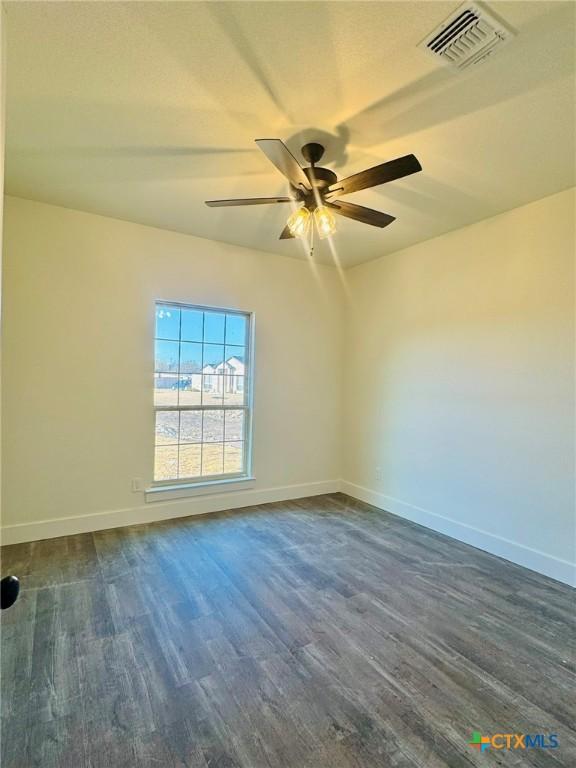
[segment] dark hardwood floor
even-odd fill
[[[1,572],[20,575],[23,589],[18,603],[2,615],[2,768],[117,768],[128,767],[183,768],[350,768],[464,766],[576,766],[574,632],[574,591],[558,583],[338,494],[230,512],[4,547]],[[558,733],[560,748],[479,752],[468,745],[473,733]]]

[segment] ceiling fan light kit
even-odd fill
[[[305,207],[296,209],[287,219],[287,226],[292,237],[306,237],[310,228],[311,220],[311,216],[310,211]]]
[[[314,211],[314,217],[317,231],[321,240],[333,234],[336,230],[336,221],[334,216],[330,210],[325,206],[319,206]]]
[[[312,220],[321,240],[336,232],[336,214],[373,226],[384,228],[396,219],[391,215],[341,200],[340,196],[380,185],[422,171],[421,165],[415,156],[411,154],[381,164],[340,180],[331,169],[316,166],[324,154],[324,148],[321,144],[312,142],[303,146],[301,151],[303,158],[311,165],[303,168],[282,141],[278,139],[259,139],[255,142],[272,163],[289,180],[291,196],[280,197],[206,201],[209,207],[239,206],[290,202],[302,204],[288,218],[286,226],[280,235],[280,239],[307,238],[312,229]]]

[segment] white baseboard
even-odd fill
[[[155,503],[124,509],[65,518],[57,518],[28,523],[3,526],[0,530],[0,538],[3,545],[15,544],[107,529],[197,515],[342,491],[352,497],[517,564],[572,586],[576,586],[576,565],[545,553],[372,490],[346,481],[332,480],[263,489],[250,489]]]
[[[155,522],[175,518],[199,515],[226,510],[336,492],[340,490],[340,480],[333,480],[262,489],[252,489],[229,492],[221,491],[216,494],[143,505],[136,507],[72,517],[50,519],[34,522],[3,526],[0,532],[2,545],[15,544],[138,524]]]
[[[576,565],[567,561],[474,527],[454,520],[347,481],[341,481],[341,491],[353,497],[405,519],[409,520],[455,539],[552,578],[571,586],[576,586]]]

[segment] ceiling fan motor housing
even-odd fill
[[[302,188],[291,187],[297,194],[298,198],[304,202],[305,206],[311,210],[317,207],[318,201],[318,195],[323,200],[323,192],[330,186],[337,181],[337,175],[329,169],[320,167],[315,167],[313,163],[316,162],[323,156],[324,149],[321,145],[312,143],[305,145],[302,149],[302,154],[305,159],[313,164],[310,167],[302,168],[312,187],[312,191],[306,190]]]

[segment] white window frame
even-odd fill
[[[158,498],[164,498],[163,492],[168,491],[184,492],[188,489],[198,491],[203,488],[208,489],[223,486],[232,490],[236,485],[254,480],[252,468],[254,367],[255,313],[250,311],[161,299],[154,299],[153,349],[155,349],[156,335],[156,312],[159,305],[167,305],[189,310],[205,312],[215,312],[227,315],[239,315],[247,319],[244,385],[248,390],[244,404],[216,405],[186,405],[168,406],[158,405],[153,401],[154,430],[153,449],[153,468],[156,443],[155,430],[156,412],[171,412],[217,410],[244,410],[243,471],[238,473],[224,473],[215,475],[157,480],[153,479],[150,488],[146,489],[146,494],[158,494]],[[156,364],[154,351],[154,378]]]

